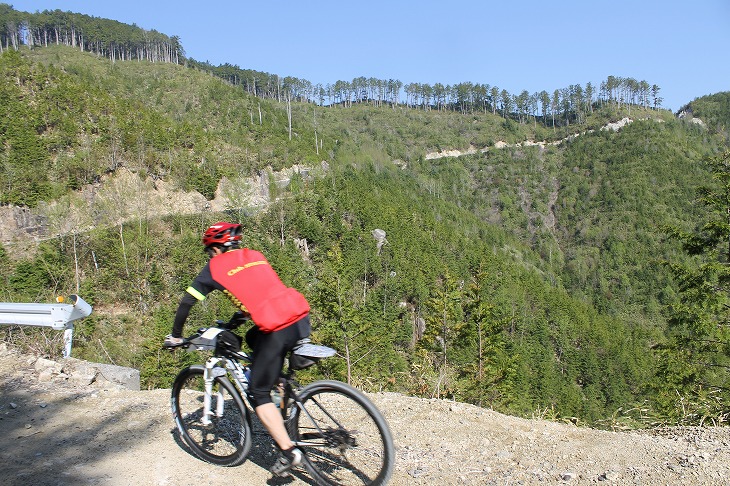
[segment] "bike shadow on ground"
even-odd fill
[[[274,463],[278,455],[278,450],[263,425],[254,414],[251,421],[252,429],[252,445],[246,461],[255,464],[263,469],[267,471]],[[266,484],[274,486],[290,484],[297,480],[309,485],[316,485],[316,482],[304,471],[300,469],[294,469],[291,477],[283,478],[272,476],[268,479]],[[177,427],[171,427],[170,432],[178,446],[196,460],[200,460],[183,440],[178,431]]]

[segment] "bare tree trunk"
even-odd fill
[[[291,99],[290,94],[287,94],[287,105],[288,127],[288,131],[289,139],[291,142],[292,136],[292,116],[291,103]]]
[[[314,127],[315,143],[316,154],[319,155],[319,144],[317,134],[316,111],[313,107],[313,123]]]
[[[348,335],[345,331],[345,357],[347,365],[347,385],[352,383],[351,379],[352,375],[352,364],[350,355]]]
[[[432,398],[440,399],[440,396],[441,384],[443,380],[444,376],[444,370],[442,369],[439,374],[439,377],[436,385],[435,394],[435,398],[432,394]]]
[[[445,370],[447,363],[447,312],[446,308],[444,308],[442,325],[443,341],[442,345],[443,349],[443,365]]]
[[[280,246],[283,247],[285,243],[285,233],[284,235],[285,220],[283,207],[283,203],[282,201],[280,208]]]
[[[350,355],[348,333],[347,327],[343,321],[342,298],[340,284],[340,278],[337,274],[336,280],[337,290],[337,294],[339,313],[340,327],[343,329],[344,339],[345,356],[347,371],[347,383],[351,385],[352,368],[352,364]]]
[[[478,375],[480,382],[483,378],[483,344],[482,329],[482,325],[480,321],[478,324]]]
[[[72,234],[73,242],[73,249],[74,259],[75,271],[76,291],[77,295],[80,291],[80,275],[78,258],[77,249],[77,234],[75,230]]]
[[[13,47],[14,50],[18,50],[18,49],[17,26],[10,23],[8,23],[7,28],[7,35],[9,36],[12,43]]]
[[[120,238],[122,246],[123,256],[125,266],[126,276],[129,277],[130,275],[128,263],[127,258],[125,243],[123,235],[123,224],[124,223],[120,222]]]

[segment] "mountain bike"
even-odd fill
[[[272,391],[272,399],[281,411],[289,436],[303,453],[303,466],[317,485],[384,485],[391,478],[394,462],[394,445],[389,427],[383,415],[362,392],[342,382],[331,380],[321,380],[302,387],[295,379],[295,372],[309,367],[321,360],[336,354],[335,349],[314,344],[307,338],[298,342],[288,356],[278,384]],[[216,321],[215,326],[200,329],[177,346],[190,351],[214,351],[203,365],[192,365],[180,371],[172,386],[171,403],[174,419],[184,443],[202,460],[221,466],[238,466],[246,460],[252,444],[252,416],[254,412],[248,385],[251,357],[240,349],[242,339],[231,331],[247,320],[235,316],[227,323]]]

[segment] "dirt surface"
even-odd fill
[[[396,444],[396,465],[391,485],[457,485],[572,484],[711,485],[730,484],[730,428],[687,428],[645,432],[607,432],[547,421],[516,418],[469,405],[447,401],[413,398],[391,393],[369,395],[388,419]],[[54,376],[36,370],[36,358],[19,354],[0,343],[0,461],[3,465],[1,483],[5,485],[102,485],[313,484],[303,472],[288,480],[273,479],[267,470],[274,460],[271,442],[257,423],[254,428],[254,446],[248,461],[236,468],[216,467],[194,458],[176,438],[169,403],[169,390],[135,391],[121,389],[108,382],[85,383],[62,375]]]

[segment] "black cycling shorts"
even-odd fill
[[[254,326],[246,334],[246,341],[252,352],[252,361],[249,388],[254,400],[253,406],[255,407],[272,402],[270,393],[280,376],[286,354],[292,349],[298,340],[308,337],[311,331],[311,326],[308,314],[293,324],[274,332],[264,333]]]

